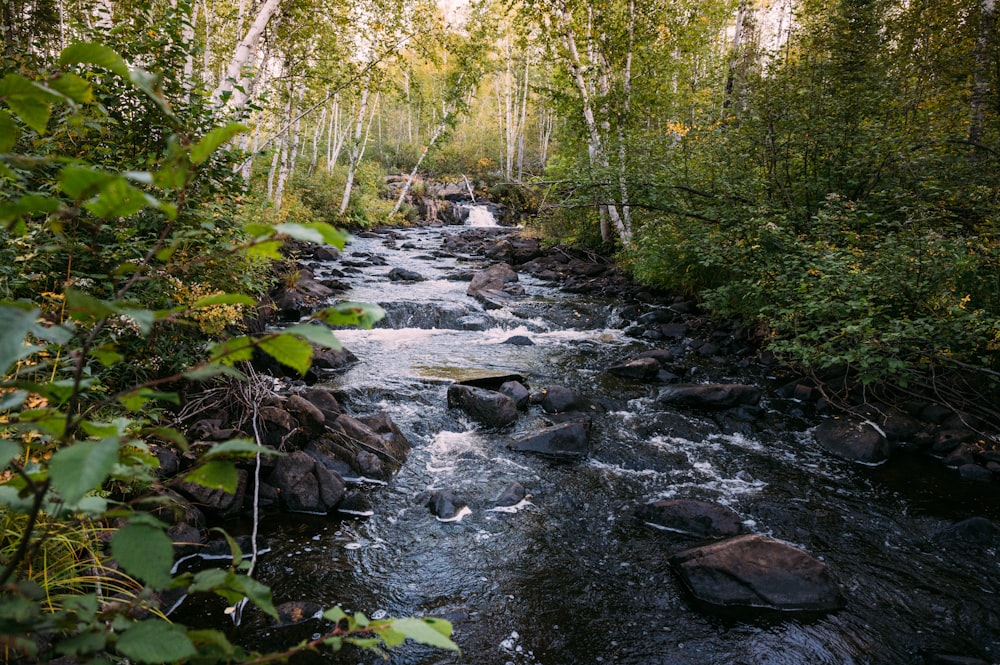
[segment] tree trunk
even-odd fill
[[[240,80],[243,69],[247,64],[258,40],[272,18],[279,8],[281,0],[266,0],[247,32],[237,47],[223,74],[222,79],[211,95],[211,103],[217,106],[222,105],[223,96],[232,91],[235,83]]]
[[[971,158],[977,161],[982,144],[985,109],[990,90],[988,73],[989,63],[989,50],[994,34],[995,8],[995,0],[980,0],[980,20],[975,52],[975,68],[973,76],[973,88],[970,103],[970,121],[968,137],[969,142],[972,147]]]
[[[341,215],[345,213],[348,207],[356,171],[364,154],[371,125],[371,121],[374,116],[374,111],[369,115],[368,106],[371,84],[370,78],[366,78],[365,85],[363,89],[354,129],[352,145],[350,150],[348,170],[344,193],[339,211]],[[365,124],[366,116],[368,118],[367,129]]]
[[[437,140],[447,127],[448,114],[446,113],[443,120],[436,129],[430,140],[424,148],[417,162],[411,171],[402,189],[394,207],[390,213],[390,216],[398,213],[408,193],[424,159]]]

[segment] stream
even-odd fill
[[[976,514],[1000,520],[1000,502],[994,485],[963,484],[937,462],[901,454],[879,468],[843,462],[819,450],[809,434],[820,418],[803,412],[793,400],[776,398],[765,368],[720,367],[692,354],[678,358],[693,369],[687,381],[755,382],[765,388],[764,411],[750,423],[655,404],[656,387],[610,376],[604,369],[624,358],[660,345],[625,335],[620,302],[568,294],[522,273],[525,295],[502,309],[486,310],[466,293],[468,275],[490,261],[441,250],[443,237],[463,232],[462,227],[420,227],[358,237],[346,249],[342,261],[312,266],[318,278],[340,269],[353,288],[340,299],[379,303],[388,317],[375,330],[338,330],[338,337],[361,361],[326,380],[353,415],[386,411],[414,446],[407,463],[390,482],[366,488],[375,513],[369,519],[349,520],[282,514],[263,523],[272,550],[258,561],[257,577],[272,587],[275,601],[307,600],[373,616],[438,616],[452,621],[462,656],[409,644],[392,651],[388,662],[401,664],[468,663],[477,665],[670,664],[902,664],[930,662],[927,654],[951,654],[1000,662],[1000,570],[996,548],[970,549],[937,536],[951,524]],[[846,608],[820,618],[760,621],[716,618],[693,607],[667,563],[670,555],[694,543],[678,534],[648,528],[634,518],[636,507],[669,496],[711,500],[736,510],[749,531],[788,541],[825,562],[845,593]],[[536,405],[509,430],[486,430],[446,403],[450,382],[490,374],[520,374],[533,392],[561,384],[604,405],[606,412],[594,414],[587,459],[566,463],[510,451],[505,444],[513,437],[549,424]],[[417,498],[432,489],[449,489],[467,502],[472,512],[459,521],[442,523]],[[273,648],[299,629],[304,639],[321,628],[265,628],[241,637],[256,649]],[[514,480],[529,490],[530,501],[514,513],[494,510],[496,497]],[[301,662],[382,662],[380,656],[347,649]],[[417,271],[425,281],[389,281],[391,267]],[[492,223],[475,211],[469,224],[486,228]],[[503,343],[516,334],[531,339],[531,346]],[[684,340],[667,345],[683,355]]]

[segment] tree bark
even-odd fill
[[[247,64],[254,49],[261,35],[280,6],[282,0],[266,0],[247,32],[237,47],[230,61],[227,66],[220,82],[211,95],[211,104],[218,106],[222,105],[222,98],[233,90],[233,86],[240,80],[243,69]]]

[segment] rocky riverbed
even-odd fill
[[[990,444],[966,414],[943,414],[929,401],[901,405],[900,410],[846,417],[834,411],[812,379],[783,374],[746,329],[706,322],[693,301],[645,292],[600,257],[543,245],[506,228],[467,228],[450,224],[361,234],[343,255],[304,255],[295,290],[274,294],[278,317],[295,322],[312,308],[339,298],[380,303],[388,314],[378,330],[338,332],[351,352],[322,354],[304,383],[281,371],[259,412],[265,442],[287,453],[266,465],[257,496],[272,513],[260,574],[288,608],[342,604],[347,608],[395,614],[429,613],[452,619],[465,654],[458,662],[495,663],[665,662],[826,663],[995,662],[1000,656],[996,519],[1000,517]],[[203,513],[178,522],[186,543],[199,543],[204,524],[244,514],[254,490],[249,467],[237,497],[209,496],[187,486],[175,489]],[[244,426],[222,407],[194,424],[209,442]],[[245,641],[270,647],[300,633],[249,620]],[[398,663],[442,662],[440,656],[414,649],[393,656]],[[318,629],[305,611],[298,632]],[[927,452],[944,458],[949,468],[928,461]]]

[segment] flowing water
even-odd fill
[[[355,415],[387,411],[414,445],[407,464],[387,485],[370,488],[375,516],[360,522],[284,515],[265,524],[272,550],[258,563],[258,577],[272,586],[276,602],[307,600],[377,616],[432,615],[452,620],[461,657],[409,644],[391,653],[392,664],[467,663],[478,665],[669,664],[767,664],[924,663],[924,653],[948,653],[1000,661],[1000,569],[996,549],[967,551],[943,545],[934,535],[955,521],[975,514],[1000,519],[996,486],[963,486],[937,464],[903,456],[878,469],[842,462],[819,451],[808,433],[818,420],[803,415],[795,402],[768,397],[763,412],[751,421],[727,420],[655,405],[655,388],[610,377],[604,368],[651,346],[624,335],[618,311],[624,304],[568,295],[522,275],[526,296],[504,309],[487,311],[466,294],[468,283],[457,278],[489,262],[441,251],[442,238],[462,229],[406,228],[390,236],[356,239],[344,253],[359,266],[347,278],[355,285],[345,299],[380,303],[389,314],[382,328],[337,333],[361,362],[329,380]],[[668,567],[668,556],[693,542],[637,523],[631,514],[638,505],[664,497],[689,497],[720,502],[738,511],[749,530],[793,542],[827,563],[848,598],[845,609],[818,619],[759,622],[712,618],[694,610]],[[449,382],[490,373],[521,374],[535,391],[559,383],[606,405],[606,412],[594,416],[591,454],[584,462],[560,463],[507,450],[510,437],[545,425],[536,406],[509,431],[485,431],[446,403]],[[449,489],[467,501],[472,513],[457,522],[439,522],[417,498],[434,488]],[[767,382],[767,378],[682,357],[682,362],[705,365],[696,379]],[[494,499],[514,480],[531,493],[530,501],[516,512],[493,511]],[[274,648],[289,629],[274,628],[243,636],[254,646]],[[380,662],[376,655],[347,652],[315,657],[318,662]],[[417,271],[428,279],[421,282],[392,282],[385,276],[393,266]],[[502,343],[514,334],[532,339],[531,347]],[[343,264],[318,266],[318,276]]]

